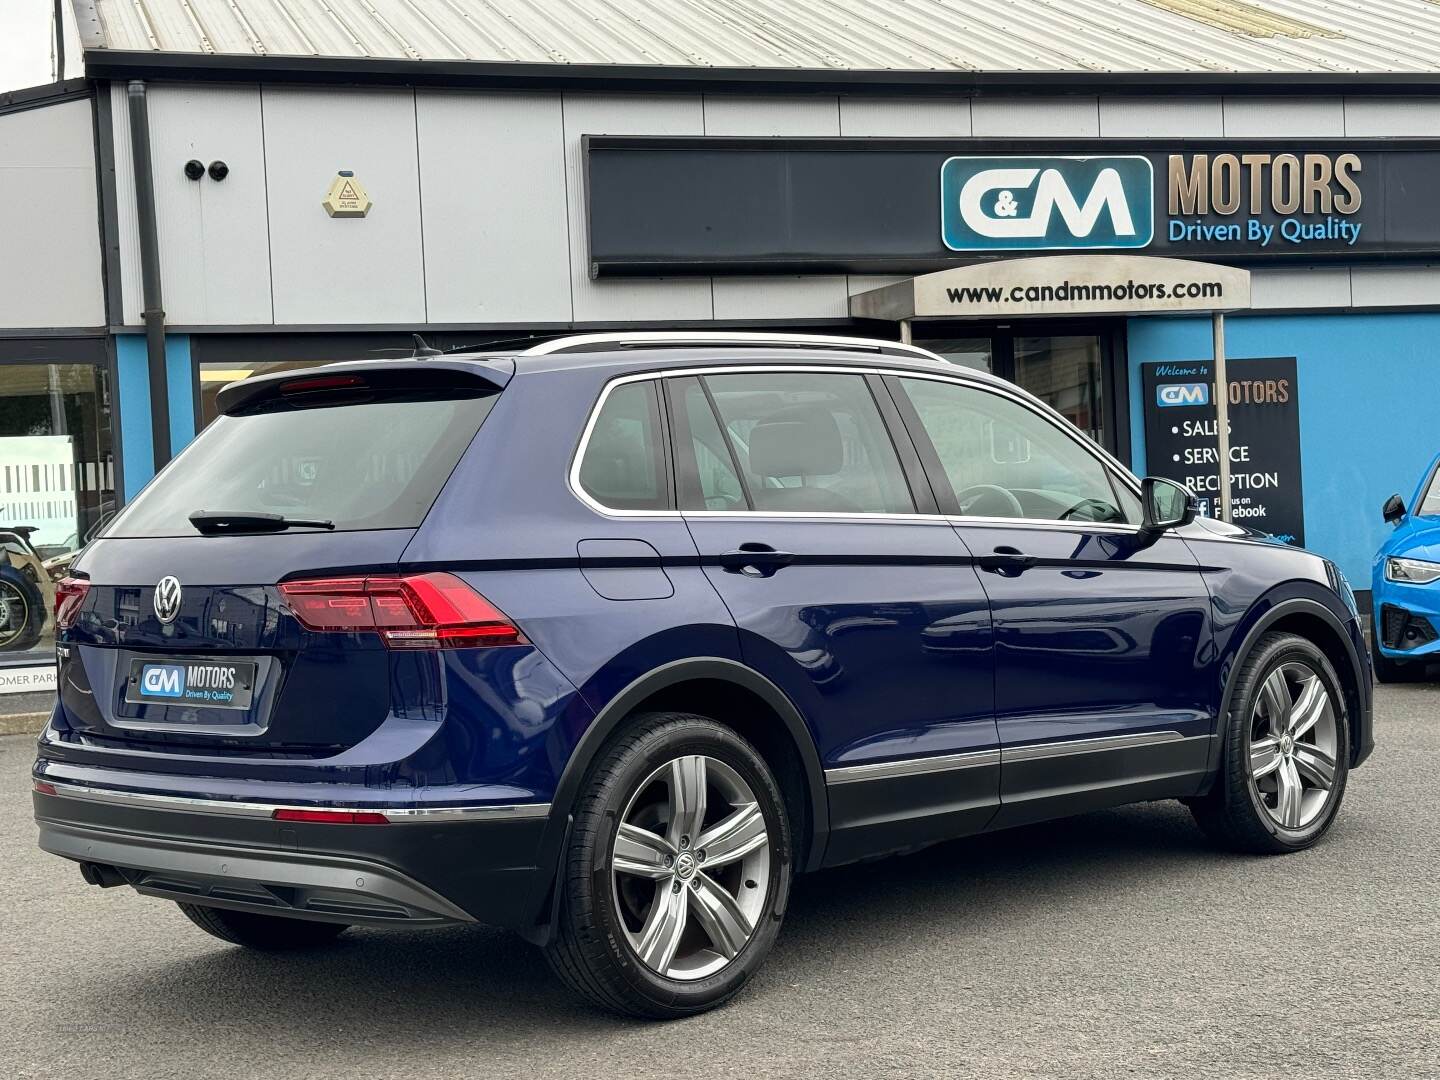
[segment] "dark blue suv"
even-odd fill
[[[1352,592],[1329,561],[1196,516],[1183,488],[1134,476],[1055,413],[1013,386],[897,343],[795,336],[635,334],[568,338],[516,355],[466,355],[343,364],[253,378],[220,391],[220,416],[80,556],[58,596],[59,705],[40,739],[33,800],[43,849],[79,863],[85,881],[172,900],[200,927],[229,942],[265,949],[322,945],[349,927],[495,923],[534,940],[569,985],[609,1009],[659,1018],[693,1013],[727,1000],[758,969],[778,935],[793,874],[1140,799],[1184,799],[1207,832],[1242,851],[1286,853],[1315,843],[1335,818],[1349,772],[1372,751],[1371,678]]]

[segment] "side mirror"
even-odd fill
[[[1382,515],[1385,521],[1392,524],[1397,523],[1405,517],[1406,510],[1401,496],[1397,493],[1387,499],[1382,508]]]
[[[1157,534],[1170,529],[1182,527],[1193,521],[1197,513],[1198,505],[1196,498],[1188,489],[1170,480],[1154,477],[1142,479],[1143,533]]]

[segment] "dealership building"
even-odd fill
[[[253,373],[341,358],[409,355],[413,332],[437,347],[513,347],[577,330],[768,330],[903,338],[1026,387],[1136,469],[1189,482],[1213,510],[1218,489],[1213,351],[1221,312],[1229,399],[1232,517],[1329,555],[1364,590],[1388,494],[1411,491],[1440,441],[1440,6],[1423,0],[1016,0],[705,0],[72,0],[83,76],[0,97],[0,496],[0,528],[31,524],[43,555],[75,546],[213,418],[218,387]],[[8,658],[36,660],[43,640]]]

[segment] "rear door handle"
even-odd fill
[[[981,569],[1004,576],[1016,576],[1035,566],[1039,561],[1037,557],[1027,555],[1012,547],[1002,546],[996,548],[992,554],[980,556],[977,561]]]
[[[738,549],[722,553],[719,557],[719,563],[727,572],[740,573],[753,577],[769,577],[782,568],[791,564],[795,558],[793,553],[777,550],[767,544],[751,542],[741,544]]]

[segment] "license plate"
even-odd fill
[[[157,660],[137,658],[132,660],[126,691],[126,701],[131,703],[181,705],[229,709],[247,709],[252,702],[257,664],[251,661],[209,660]]]

